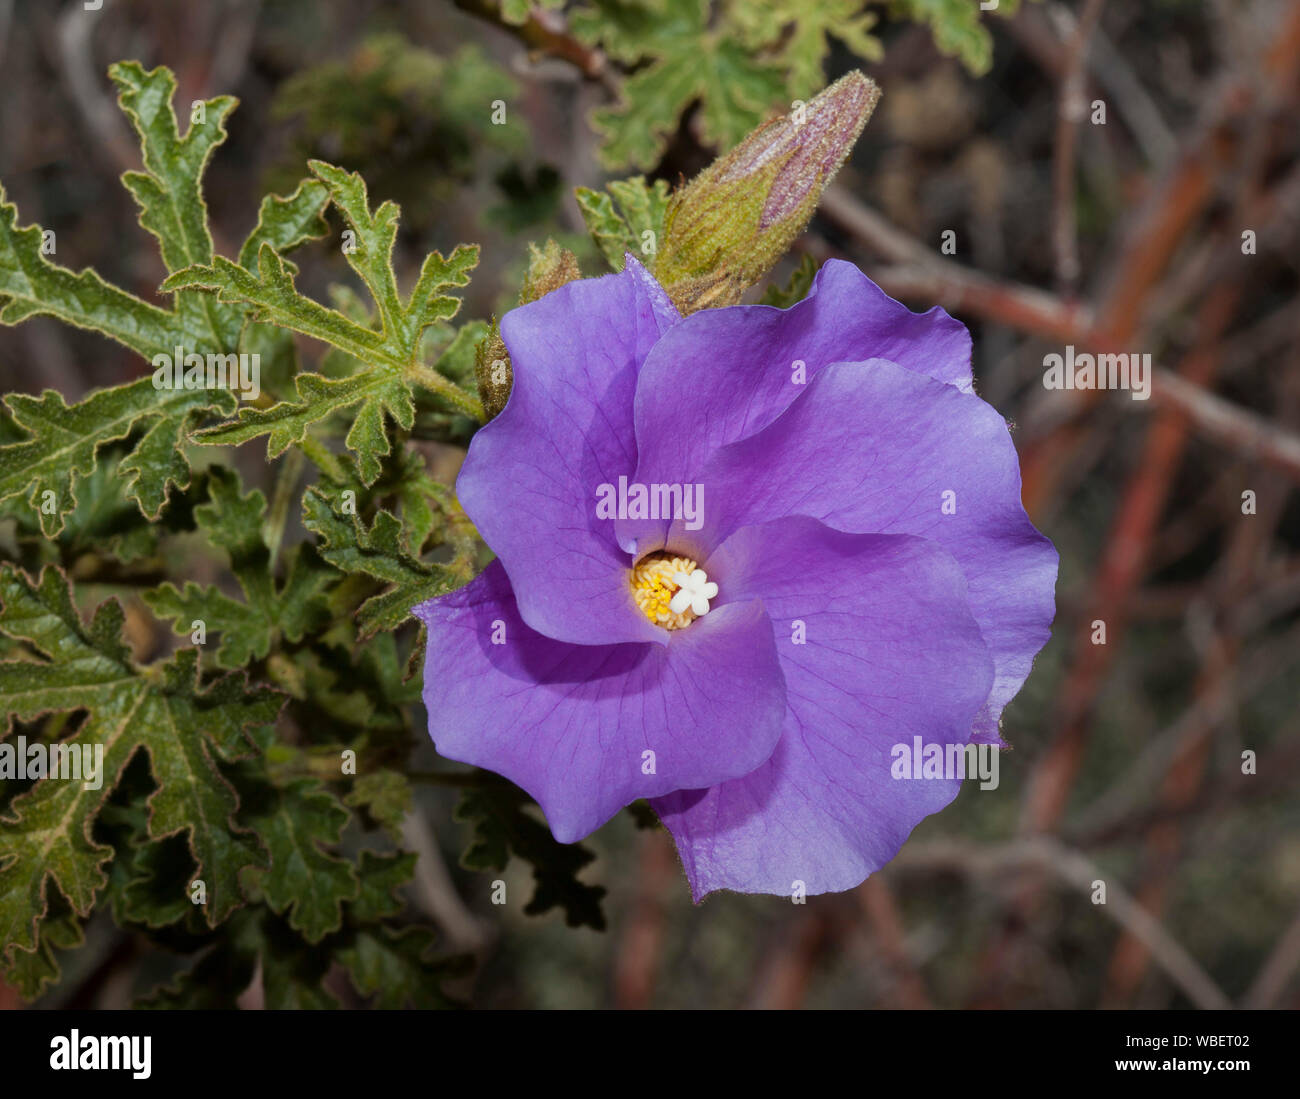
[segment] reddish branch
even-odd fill
[[[1145,448],[1121,499],[1094,584],[1095,598],[1084,624],[1088,631],[1097,619],[1106,623],[1106,644],[1092,644],[1087,637],[1077,639],[1076,656],[1058,698],[1058,732],[1050,749],[1032,776],[1022,816],[1022,831],[1033,833],[1055,829],[1080,762],[1093,703],[1121,643],[1132,594],[1144,574],[1147,552],[1186,444],[1189,420],[1181,411],[1164,409],[1157,412],[1147,437]],[[1190,385],[1201,386],[1211,378],[1219,355],[1219,343],[1236,307],[1239,291],[1230,288],[1211,300],[1201,318],[1200,338],[1178,371]]]
[[[1233,528],[1213,588],[1215,630],[1204,650],[1193,694],[1200,705],[1193,711],[1199,719],[1184,726],[1178,749],[1158,790],[1157,804],[1175,814],[1196,801],[1208,772],[1212,739],[1227,708],[1220,700],[1232,692],[1234,670],[1238,664],[1244,623],[1238,609],[1250,592],[1283,512],[1287,494],[1276,476],[1259,479],[1258,513],[1240,518]],[[1137,896],[1144,908],[1159,918],[1167,901],[1174,868],[1182,850],[1181,822],[1175,818],[1153,824],[1147,834],[1143,855],[1146,867]],[[1104,1003],[1114,1006],[1126,1005],[1136,992],[1151,960],[1147,945],[1128,933],[1117,942],[1108,971]],[[1297,393],[1293,375],[1282,396],[1288,413],[1294,416]]]
[[[614,965],[614,1005],[623,1009],[645,1009],[651,1007],[664,944],[666,915],[664,898],[681,887],[681,872],[669,833],[657,830],[644,834],[636,878],[637,892],[629,916],[623,923],[620,941]]]
[[[562,60],[572,65],[588,79],[599,81],[611,91],[616,91],[616,81],[608,67],[606,55],[600,49],[589,46],[571,35],[560,12],[531,10],[523,24],[510,24],[502,17],[500,3],[495,0],[454,0],[455,5],[462,10],[489,22],[516,37],[530,50]]]
[[[927,1009],[932,1007],[923,982],[912,963],[907,951],[904,926],[890,885],[880,873],[868,878],[856,891],[861,908],[873,932],[881,954],[889,966],[895,980],[898,1005],[906,1009]]]
[[[1100,348],[1091,334],[1096,327],[1090,306],[1065,302],[1053,294],[1027,285],[999,280],[940,257],[837,185],[832,183],[823,196],[821,215],[864,247],[890,261],[867,272],[886,291],[899,299],[928,302],[1004,324],[1024,334],[1079,344],[1081,349]],[[1198,432],[1248,458],[1256,458],[1283,471],[1300,484],[1300,438],[1257,415],[1227,402],[1175,373],[1157,367],[1152,392],[1155,401],[1186,416]],[[1028,448],[1024,460],[1025,499],[1032,513],[1041,499],[1045,483],[1033,480],[1034,458],[1042,461],[1055,436],[1048,436],[1042,449]],[[1062,454],[1076,445],[1074,439],[1059,447]],[[1135,315],[1120,318],[1124,325],[1137,321]],[[1067,432],[1078,430],[1067,423],[1060,430]],[[1096,395],[1079,394],[1085,400]]]
[[[1032,287],[997,279],[941,257],[852,196],[836,182],[824,192],[818,213],[869,251],[890,262],[870,269],[867,273],[892,296],[912,300],[922,300],[999,322],[1021,332],[1056,340],[1072,340],[1091,325],[1091,312],[1086,306],[1063,303],[1057,296]]]
[[[1084,340],[1092,351],[1124,352],[1147,343],[1140,329],[1151,295],[1172,258],[1213,197],[1215,180],[1231,173],[1240,150],[1237,133],[1242,121],[1263,105],[1270,108],[1296,93],[1296,57],[1300,55],[1300,5],[1292,5],[1283,17],[1258,70],[1226,82],[1210,104],[1204,124],[1157,185],[1126,232],[1114,273],[1107,281],[1109,290],[1099,306],[1095,326]],[[1085,434],[1077,423],[1064,426],[1028,449],[1021,458],[1025,503],[1032,515],[1051,496],[1060,478],[1070,466]],[[1097,393],[1083,393],[1076,418],[1096,401]]]

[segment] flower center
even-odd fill
[[[718,595],[718,587],[692,559],[659,551],[644,557],[630,572],[630,581],[635,601],[650,622],[669,630],[681,629],[710,610],[709,601]]]

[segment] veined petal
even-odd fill
[[[610,520],[595,518],[598,488],[631,474],[637,461],[631,415],[637,375],[651,346],[679,318],[663,291],[631,256],[623,273],[569,283],[534,302],[505,314],[500,331],[511,357],[514,384],[506,409],[474,435],[456,487],[464,509],[509,574],[523,619],[546,636],[579,644],[605,644],[630,641],[664,642],[663,634],[636,609],[627,580],[633,559],[616,544]]]
[[[892,857],[918,822],[949,803],[959,788],[959,779],[898,780],[891,776],[895,745],[920,737],[925,745],[967,744],[973,717],[988,696],[993,664],[966,604],[966,584],[956,560],[932,542],[908,535],[853,535],[835,531],[809,518],[789,518],[741,529],[731,536],[710,561],[710,575],[719,575],[725,600],[762,601],[771,619],[786,686],[788,708],[782,736],[771,758],[749,775],[703,790],[676,792],[652,803],[675,839],[696,900],[715,889],[788,895],[797,880],[810,894],[851,889]]]
[[[1034,657],[1050,637],[1058,556],[1052,544],[1035,529],[1022,506],[1018,457],[1004,420],[987,402],[892,363],[876,361],[834,364],[822,371],[783,415],[762,432],[718,452],[702,476],[713,505],[698,536],[716,544],[741,526],[787,515],[809,515],[842,532],[914,533],[936,541],[958,560],[969,586],[970,605],[996,664],[996,677],[986,708],[977,719],[976,738],[997,744],[1001,711],[1027,678]]]
[[[643,484],[695,483],[713,452],[767,427],[829,363],[882,358],[971,393],[971,340],[966,327],[938,307],[918,315],[890,297],[850,263],[830,259],[820,269],[806,298],[785,310],[764,306],[737,306],[696,312],[668,331],[647,357],[636,388],[635,427],[638,455],[635,480]],[[615,524],[620,546],[639,555],[664,547],[668,523],[650,519],[621,519]],[[678,546],[693,553],[708,552],[703,538],[688,534]]]

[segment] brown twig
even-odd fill
[[[1022,815],[1021,830],[1032,834],[1053,829],[1064,811],[1065,801],[1082,758],[1088,720],[1099,686],[1108,671],[1122,639],[1130,596],[1142,575],[1149,545],[1186,443],[1188,419],[1179,412],[1165,411],[1156,414],[1148,434],[1145,449],[1119,505],[1096,578],[1094,602],[1085,622],[1101,620],[1106,623],[1106,644],[1078,643],[1076,658],[1059,693],[1059,731],[1030,779]],[[1202,317],[1201,338],[1179,371],[1196,385],[1209,380],[1218,357],[1217,347],[1235,309],[1239,291],[1228,290],[1210,303]]]
[[[897,871],[938,870],[963,873],[975,881],[988,882],[994,875],[1028,867],[1049,873],[1082,894],[1091,894],[1097,881],[1105,882],[1106,901],[1094,907],[1147,945],[1153,959],[1197,1007],[1219,1009],[1232,1006],[1228,998],[1188,952],[1165,929],[1142,908],[1117,880],[1104,874],[1087,856],[1045,835],[990,848],[957,842],[916,844],[904,849],[893,865]]]
[[[1216,180],[1233,169],[1241,152],[1237,132],[1241,120],[1262,103],[1271,106],[1296,91],[1295,57],[1300,53],[1300,6],[1293,6],[1283,15],[1257,70],[1225,82],[1210,99],[1201,126],[1125,228],[1123,242],[1088,341],[1097,350],[1122,352],[1146,342],[1140,336],[1151,292],[1215,193]],[[1026,450],[1021,461],[1026,506],[1031,514],[1050,497],[1082,440],[1084,431],[1078,425],[1057,431]],[[1096,393],[1083,393],[1078,410],[1080,414],[1095,402]]]
[[[1189,419],[1199,433],[1224,445],[1241,457],[1260,460],[1300,484],[1300,437],[1274,423],[1218,397],[1202,387],[1166,370],[1157,368],[1153,372],[1152,398]]]
[[[895,297],[941,304],[951,310],[966,312],[999,322],[1018,331],[1054,339],[1072,339],[1091,326],[1091,311],[1085,306],[1066,303],[1050,293],[1029,286],[999,280],[936,255],[922,243],[889,223],[886,219],[850,194],[840,183],[832,183],[824,192],[818,212],[863,247],[890,262],[867,272],[882,288]]]
[[[767,956],[766,963],[760,971],[751,995],[751,1006],[761,1009],[795,1009],[803,1006],[806,1000],[813,967],[830,933],[830,921],[822,908],[812,909],[800,908],[797,915],[788,921],[781,941]]]
[[[454,0],[455,5],[463,11],[489,22],[517,38],[529,49],[567,62],[575,67],[586,78],[600,83],[612,94],[617,94],[618,80],[610,68],[605,54],[599,49],[586,45],[569,32],[562,14],[558,12],[532,10],[523,24],[510,24],[502,17],[500,4],[495,0]]]
[[[1300,912],[1295,918],[1278,941],[1242,1000],[1241,1006],[1248,1009],[1262,1009],[1274,1006],[1284,990],[1287,983],[1300,965]]]
[[[1099,19],[1104,0],[1088,0],[1066,44],[1063,70],[1059,86],[1057,122],[1053,167],[1053,187],[1052,238],[1058,291],[1067,296],[1073,294],[1080,272],[1077,234],[1075,181],[1079,126],[1087,111],[1085,96],[1085,60],[1091,34]]]
[[[1193,803],[1208,773],[1211,738],[1227,715],[1233,694],[1234,669],[1239,659],[1242,637],[1241,599],[1247,594],[1282,515],[1286,493],[1275,475],[1262,484],[1257,514],[1237,518],[1212,590],[1215,630],[1204,650],[1193,694],[1199,704],[1191,709],[1197,720],[1187,724],[1157,794],[1160,805],[1175,811]],[[1179,821],[1171,820],[1154,824],[1146,834],[1144,852],[1145,871],[1138,899],[1157,918],[1166,902],[1176,860],[1183,849]],[[1150,958],[1144,944],[1126,934],[1117,943],[1109,966],[1103,1004],[1116,1005],[1127,1004],[1138,988]],[[1282,399],[1288,415],[1294,414],[1297,397],[1295,386],[1287,386]]]
[[[886,880],[878,873],[868,878],[856,891],[858,901],[896,983],[899,1003],[905,1009],[927,1009],[932,1007],[923,982],[913,965],[907,951],[903,925],[892,890]]]

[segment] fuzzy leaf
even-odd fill
[[[785,286],[774,284],[768,286],[760,300],[760,304],[769,305],[781,308],[787,308],[802,300],[807,295],[818,269],[818,265],[811,255],[805,254],[802,258],[798,267],[794,270]]]
[[[915,21],[927,24],[940,51],[948,55],[957,57],[974,76],[984,75],[991,68],[993,47],[991,33],[982,25],[979,5],[962,0],[893,0],[893,10]],[[995,10],[999,16],[1010,17],[1014,15],[1019,6],[1019,0],[1002,0]]]
[[[260,906],[235,912],[224,929],[225,934],[198,956],[192,966],[178,975],[170,985],[156,989],[138,1006],[155,1009],[230,1009],[236,1007],[238,996],[250,986],[260,961],[265,1005],[269,1009],[326,1009],[338,1007],[336,999],[321,986],[331,963],[330,953],[307,944],[281,920]]]
[[[302,180],[295,192],[288,196],[266,195],[262,201],[257,224],[246,239],[240,250],[238,263],[242,267],[253,269],[264,243],[281,256],[309,240],[323,238],[330,229],[322,214],[329,200],[329,190],[317,179]],[[295,267],[286,260],[286,265],[291,271]]]
[[[19,950],[13,951],[5,968],[5,980],[27,1000],[33,1000],[49,985],[58,979],[60,972],[56,951],[70,950],[82,944],[84,937],[81,924],[74,915],[69,913],[54,917],[47,917],[42,928],[37,949],[33,951]]]
[[[127,495],[136,499],[143,514],[154,519],[165,504],[169,485],[187,486],[190,473],[180,447],[192,418],[208,410],[228,415],[237,407],[234,395],[222,390],[156,390],[148,377],[123,386],[95,391],[70,408],[58,392],[46,389],[39,398],[15,393],[4,398],[17,424],[29,431],[29,439],[0,447],[0,499],[24,494],[48,537],[61,532],[65,515],[76,506],[75,478],[87,476],[95,467],[97,450],[106,443],[126,437],[141,423],[148,429],[129,457],[118,465],[120,475],[127,476]]]
[[[336,846],[349,815],[317,779],[299,779],[272,793],[242,816],[265,843],[271,855],[270,868],[249,870],[245,884],[260,891],[269,905],[309,942],[314,944],[341,925],[343,903],[355,897],[359,886],[351,864],[329,853],[325,848]]]
[[[318,180],[310,179],[302,181],[290,196],[267,195],[262,201],[258,221],[241,248],[238,259],[241,265],[255,268],[262,244],[266,244],[280,256],[289,271],[297,269],[284,255],[307,241],[324,237],[328,232],[328,225],[322,215],[328,200],[328,191]],[[280,398],[286,393],[291,380],[298,372],[298,355],[291,331],[270,324],[251,322],[244,327],[239,347],[240,353],[259,356],[261,389]]]
[[[608,194],[582,187],[576,188],[575,194],[588,231],[615,272],[623,270],[625,253],[641,254],[645,231],[652,232],[656,251],[663,236],[665,217],[670,197],[667,181],[658,179],[650,186],[642,175],[607,184]]]
[[[399,914],[403,905],[394,893],[413,876],[414,854],[380,855],[363,850],[356,871],[359,887],[356,899],[344,902],[342,926],[315,944],[308,944],[282,919],[258,907],[235,912],[223,936],[169,986],[154,992],[143,1007],[231,1008],[250,983],[260,960],[267,1008],[331,1008],[339,1005],[322,984],[332,962],[341,962],[361,996],[376,996],[376,1006],[397,1008],[404,1006],[441,1007],[454,1006],[439,987],[441,980],[466,972],[467,958],[430,958],[433,935],[425,928],[394,929],[381,922]]]
[[[755,50],[770,50],[775,62],[787,72],[789,92],[795,97],[810,97],[824,83],[823,64],[829,51],[829,37],[837,38],[859,57],[878,61],[883,53],[881,43],[871,32],[877,15],[863,10],[862,0],[821,0],[814,5],[798,0],[745,0],[729,7],[730,18],[742,41]]]
[[[409,617],[414,605],[462,585],[472,578],[471,564],[462,554],[450,563],[436,564],[423,561],[409,553],[404,544],[401,524],[391,512],[380,510],[368,530],[358,516],[339,514],[330,501],[316,488],[310,488],[304,496],[304,525],[323,540],[319,553],[328,562],[345,573],[360,573],[392,585],[387,591],[368,600],[357,615],[364,634],[394,629]]]
[[[147,799],[148,769],[134,760],[119,783],[116,797],[101,810],[96,822],[97,834],[102,836],[115,853],[109,872],[108,896],[115,921],[120,925],[137,924],[154,929],[178,923],[193,916],[194,910],[187,893],[176,884],[189,881],[194,873],[193,860],[183,836],[173,836],[156,843],[149,840]],[[134,789],[141,778],[146,786],[144,790]],[[123,795],[131,799],[122,805]]]
[[[606,889],[579,881],[576,874],[596,857],[580,844],[559,844],[544,824],[523,810],[529,799],[522,791],[503,784],[467,789],[455,813],[458,820],[472,822],[475,828],[474,840],[461,857],[462,866],[477,870],[504,870],[511,852],[533,865],[535,892],[524,911],[530,915],[541,914],[556,906],[563,909],[569,927],[588,926],[600,931],[606,927],[600,903]]]
[[[344,252],[349,265],[364,281],[378,309],[380,329],[363,325],[298,293],[290,270],[268,241],[261,242],[255,263],[234,263],[222,257],[177,272],[164,283],[164,290],[204,289],[219,301],[251,306],[256,318],[319,339],[363,364],[360,373],[338,380],[310,373],[297,377],[296,398],[266,409],[244,408],[238,420],[199,433],[197,441],[213,444],[236,444],[268,434],[268,457],[275,457],[291,444],[303,441],[309,425],[340,409],[361,405],[345,442],[356,454],[363,482],[370,485],[379,475],[382,458],[389,453],[384,417],[409,430],[414,420],[411,384],[421,384],[454,411],[480,419],[483,411],[476,398],[417,361],[424,329],[451,320],[460,303],[444,291],[465,286],[478,259],[478,247],[459,246],[447,260],[435,251],[426,258],[416,285],[404,304],[391,263],[399,213],[397,205],[385,201],[372,213],[362,177],[314,160],[310,165],[355,235],[355,248]]]
[[[85,709],[89,716],[65,744],[103,747],[102,787],[91,791],[83,782],[43,779],[13,801],[0,826],[0,938],[9,951],[36,949],[38,926],[47,909],[47,878],[54,882],[79,916],[86,916],[107,879],[103,869],[113,852],[91,838],[91,825],[120,774],[138,750],[147,752],[156,788],[150,799],[149,837],[154,840],[184,832],[208,897],[204,910],[210,924],[220,923],[240,902],[238,876],[244,868],[265,862],[255,835],[234,825],[237,795],[215,765],[218,759],[234,759],[247,752],[246,728],[274,721],[283,697],[266,688],[249,688],[241,676],[225,675],[198,691],[196,651],[182,650],[163,666],[142,671],[135,667],[121,638],[124,615],[115,599],[100,605],[88,627],[74,608],[67,579],[55,569],[46,569],[37,585],[8,564],[0,568],[0,631],[37,649],[43,659],[0,661],[0,707],[11,717],[26,721],[46,713]]]
[[[49,538],[61,531],[64,515],[76,505],[75,482],[95,468],[97,449],[141,429],[142,433],[118,469],[145,516],[157,517],[172,485],[188,486],[190,470],[180,444],[202,414],[233,415],[238,403],[228,390],[158,390],[148,376],[116,388],[96,391],[71,408],[52,390],[38,397],[11,395],[5,399],[25,437],[0,446],[0,500],[25,494]],[[150,361],[158,354],[235,354],[257,339],[270,364],[292,354],[291,346],[245,329],[245,308],[228,306],[197,290],[178,292],[172,310],[158,308],[110,285],[91,270],[75,273],[48,260],[39,226],[17,227],[17,211],[0,190],[0,324],[14,324],[40,313],[109,336]],[[157,239],[168,271],[213,262],[212,245],[201,188],[201,175],[213,150],[225,139],[224,120],[236,103],[228,96],[203,102],[204,121],[194,120],[181,138],[171,104],[176,80],[166,68],[145,71],[137,62],[125,62],[110,68],[120,102],[140,141],[145,171],[126,173],[122,180],[139,203],[141,224]],[[325,193],[323,185],[311,180],[286,199],[268,198],[245,250],[265,245],[288,249],[325,230],[319,216]]]
[[[397,842],[401,837],[401,824],[412,805],[412,793],[409,781],[400,773],[390,770],[380,770],[357,777],[352,790],[343,800],[348,806],[364,808],[375,821],[383,826],[390,836]]]
[[[565,0],[501,0],[500,7],[501,18],[508,24],[517,25],[527,22],[534,11],[559,8],[563,6]]]
[[[182,138],[172,104],[177,81],[168,69],[161,67],[148,72],[137,62],[121,62],[110,67],[109,74],[118,89],[119,103],[141,142],[145,172],[126,172],[121,179],[140,206],[140,225],[157,238],[164,263],[169,272],[213,261],[213,243],[207,221],[207,209],[201,193],[201,178],[213,150],[226,139],[225,118],[237,106],[235,98],[223,95],[199,104]],[[226,353],[237,347],[244,316],[241,310],[227,308],[201,294],[184,293],[177,296],[176,310],[194,328],[206,331],[212,348]]]
[[[49,315],[77,327],[98,331],[149,359],[160,350],[169,350],[178,345],[202,344],[206,335],[204,329],[192,327],[190,318],[150,304],[105,282],[98,274],[88,269],[77,273],[51,262],[42,250],[43,234],[39,226],[18,227],[16,206],[5,201],[5,190],[0,186],[0,324],[15,325],[31,316]]]
[[[109,555],[125,565],[156,553],[160,530],[170,525],[170,520],[179,517],[185,509],[177,507],[168,512],[168,523],[149,523],[136,504],[123,499],[117,473],[121,455],[105,457],[102,453],[92,471],[77,483],[77,506],[64,517],[63,528],[55,540],[46,537],[42,529],[40,512],[18,495],[0,502],[0,516],[15,519],[17,540],[34,555],[21,560],[48,564],[60,560],[73,561],[85,554]]]
[[[576,36],[598,44],[617,59],[628,62],[649,62],[624,81],[618,106],[596,111],[592,120],[604,137],[601,157],[610,165],[652,166],[690,103],[700,100],[701,138],[722,148],[734,144],[761,121],[768,110],[786,97],[786,81],[781,68],[759,57],[724,23],[711,23],[710,5],[699,0],[666,0],[661,6],[640,4],[633,0],[591,0],[591,5],[574,12],[571,21]]]
[[[142,594],[145,601],[160,618],[171,618],[177,634],[191,634],[195,620],[203,622],[207,631],[219,634],[223,640],[215,656],[218,664],[232,669],[266,656],[276,633],[296,642],[327,613],[322,595],[335,576],[302,552],[294,556],[283,585],[277,588],[270,571],[270,552],[261,530],[266,498],[257,489],[243,497],[237,473],[219,465],[208,472],[210,503],[194,508],[196,522],[211,544],[227,550],[233,572],[247,599],[242,604],[213,587],[203,588],[190,581],[180,591],[170,582]]]
[[[362,851],[357,871],[360,886],[358,896],[347,907],[348,921],[355,924],[372,923],[398,915],[404,904],[397,892],[413,878],[417,855],[406,852],[381,855],[369,850]]]
[[[425,928],[408,928],[400,931],[381,927],[359,930],[351,944],[338,954],[359,994],[374,997],[373,1007],[380,1009],[400,1009],[408,1006],[419,1009],[436,1009],[457,1006],[441,990],[440,983],[444,979],[461,975],[468,971],[470,961],[464,957],[430,958],[430,952],[436,937]]]

